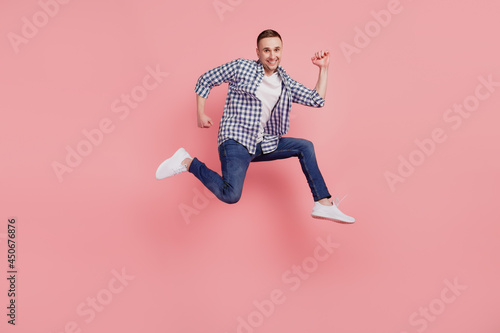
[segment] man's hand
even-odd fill
[[[329,51],[325,51],[321,50],[321,51],[315,53],[315,54],[311,59],[313,64],[321,68],[328,68],[330,59],[329,55],[330,55]]]
[[[203,128],[210,128],[213,124],[213,123],[210,117],[205,114],[200,115],[199,113],[197,119],[198,127]]]
[[[213,124],[211,118],[206,115],[204,109],[205,111],[205,104],[206,98],[203,97],[197,94],[196,93],[197,107],[197,121],[198,127],[203,128],[210,128]]]

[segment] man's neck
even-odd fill
[[[265,75],[268,76],[268,77],[273,75],[273,74],[277,72],[277,69],[273,71],[265,71]]]

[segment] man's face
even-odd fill
[[[281,56],[282,50],[282,40],[278,37],[268,37],[260,40],[257,49],[257,55],[264,68],[266,75],[270,75],[274,73],[277,69],[280,63]]]

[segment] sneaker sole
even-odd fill
[[[345,224],[354,224],[355,222],[356,221],[351,222],[343,221],[344,220],[334,219],[330,218],[311,214],[312,217],[316,219],[326,220],[331,221],[338,223]]]

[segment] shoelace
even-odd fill
[[[334,200],[333,199],[333,204],[338,207],[339,205],[344,199],[347,195],[345,195],[342,199],[338,200],[340,199],[336,196]]]
[[[175,175],[176,175],[185,171],[187,171],[186,167],[185,166],[181,164],[181,165],[173,170],[174,174]]]

